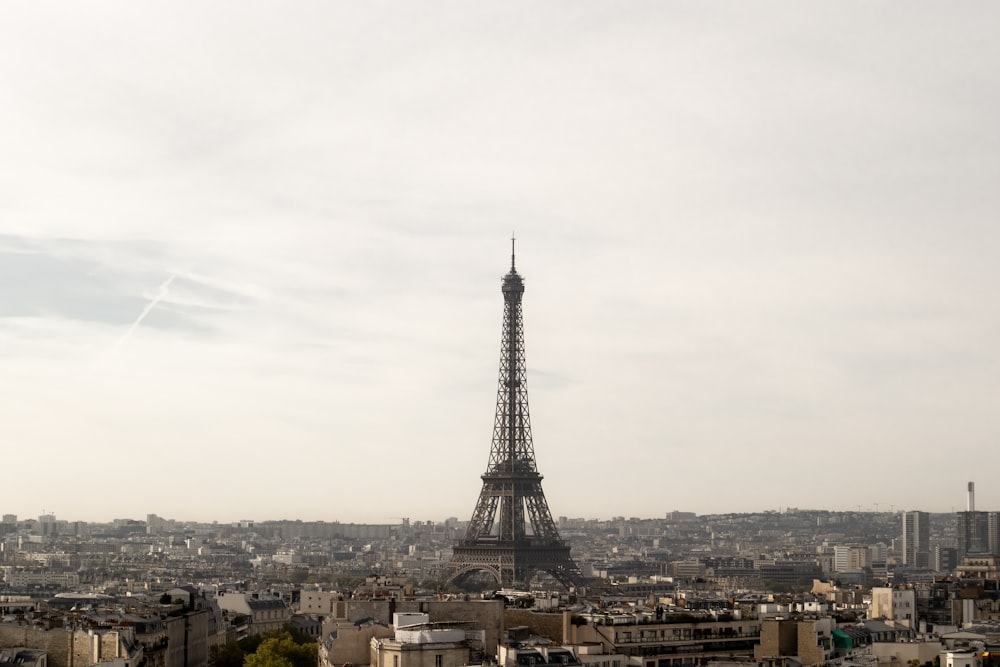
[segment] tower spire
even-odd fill
[[[516,272],[515,265],[515,236],[512,230],[511,245],[512,249],[511,260],[511,271],[512,273]]]

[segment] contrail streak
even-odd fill
[[[160,286],[157,294],[145,307],[136,319],[132,323],[126,331],[110,350],[109,354],[118,349],[130,336],[157,304],[161,300],[167,295],[169,286],[176,276],[170,275]]]

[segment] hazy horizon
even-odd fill
[[[98,524],[106,524],[118,520],[130,520],[146,522],[149,515],[154,515],[163,520],[187,523],[231,525],[246,521],[256,523],[279,522],[318,522],[361,525],[401,525],[405,518],[411,523],[418,522],[440,524],[452,519],[467,524],[469,517],[452,515],[445,517],[391,517],[381,521],[354,521],[335,518],[269,517],[257,517],[243,516],[239,518],[200,518],[165,516],[156,512],[146,512],[136,516],[117,516],[110,518],[89,519],[77,517],[68,518],[53,511],[45,511],[46,515],[53,516],[55,521],[79,522]],[[754,510],[728,511],[705,513],[694,513],[699,518],[728,515],[787,514],[819,512],[827,512],[835,514],[863,514],[898,515],[905,511],[925,511],[934,515],[947,515],[965,511],[965,507],[943,512],[937,512],[920,508],[890,509],[861,508],[831,509],[816,507],[790,507],[784,508]],[[669,520],[665,515],[675,511],[685,513],[689,510],[670,510],[658,516],[623,515],[593,516],[559,515],[553,517],[557,522],[564,517],[569,521],[590,521],[605,522],[619,519],[630,520]],[[32,516],[16,515],[18,522],[33,520],[37,522],[42,515]],[[0,514],[15,514],[1,510]],[[1000,511],[985,509],[981,511]]]

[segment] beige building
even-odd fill
[[[471,664],[482,664],[485,633],[481,630],[468,630],[465,623],[431,623],[427,614],[419,613],[395,614],[393,638],[372,639],[370,645],[370,667],[460,667]]]
[[[508,646],[500,646],[498,663],[502,667],[573,667],[584,665],[573,649],[579,651],[581,647],[552,646],[548,645],[528,646],[518,645]],[[622,664],[624,656],[617,656],[611,664]],[[611,656],[602,656],[606,659]],[[593,664],[603,664],[598,662]]]
[[[209,652],[209,627],[213,611],[206,609],[187,613],[182,616],[171,617],[165,618],[165,635],[167,639],[165,662],[165,667],[191,667],[208,664]]]
[[[355,623],[347,621],[334,621],[323,625],[323,638],[318,647],[318,657],[319,667],[341,667],[346,664],[351,665],[365,665],[371,658],[371,643],[376,640],[393,638],[394,632],[392,627],[373,621]]]
[[[762,621],[759,645],[754,650],[755,660],[789,657],[796,657],[806,666],[821,663],[829,659],[834,655],[833,630],[836,626],[835,621],[829,617],[806,619],[769,618]]]
[[[977,554],[973,555],[966,555],[956,569],[956,577],[964,579],[980,579],[993,580],[1000,579],[1000,556],[989,554]]]
[[[342,594],[336,591],[307,591],[303,590],[300,595],[299,606],[299,613],[310,614],[320,616],[328,616],[335,613],[337,601],[343,602],[343,598]]]
[[[879,667],[908,667],[913,664],[922,664],[932,661],[941,654],[941,646],[940,641],[920,641],[911,639],[907,641],[881,642],[873,642],[870,647],[870,652],[878,661]],[[944,667],[943,660],[940,667]]]
[[[16,647],[46,652],[46,667],[86,667],[100,663],[105,667],[137,667],[144,658],[144,647],[137,642],[132,628],[89,630],[76,630],[60,628],[46,629],[8,624],[0,624],[0,647]]]
[[[366,633],[371,632],[369,639],[381,636],[380,631],[361,627],[362,624],[377,624],[389,629],[398,613],[420,613],[427,614],[431,622],[465,622],[468,629],[481,630],[485,633],[483,651],[487,657],[495,657],[504,626],[504,606],[502,600],[434,600],[404,601],[380,599],[370,600],[352,598],[348,600],[331,601],[332,612],[324,621],[319,645],[330,644],[327,652],[331,655],[341,655],[354,649],[341,646],[350,646]],[[348,662],[362,665],[368,658],[367,643],[364,657],[331,661],[338,665]],[[356,632],[350,628],[355,624],[360,625]]]
[[[26,569],[9,567],[5,569],[4,579],[9,586],[16,589],[31,586],[39,586],[44,587],[57,586],[67,589],[73,589],[79,587],[80,583],[79,575],[74,572],[60,572],[43,569]]]
[[[590,617],[586,624],[578,625],[569,622],[565,613],[563,642],[567,644],[596,644],[601,646],[601,652],[610,655],[620,654],[628,657],[628,664],[644,667],[681,667],[713,657],[724,656],[751,656],[761,632],[761,623],[756,620],[715,620],[709,617],[704,620],[687,620],[676,622],[644,621],[636,624],[634,615],[618,615],[605,618]]]
[[[910,628],[915,628],[917,619],[916,606],[916,595],[914,589],[901,587],[873,587],[872,592],[872,600],[870,609],[869,618],[878,619],[886,619],[894,624]]]
[[[11,648],[0,648],[0,665],[15,665],[18,667],[47,667],[47,654],[40,650],[21,647],[13,647]]]

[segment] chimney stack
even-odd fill
[[[975,511],[974,494],[974,482],[969,481],[967,487],[968,492],[967,509],[969,513]]]

